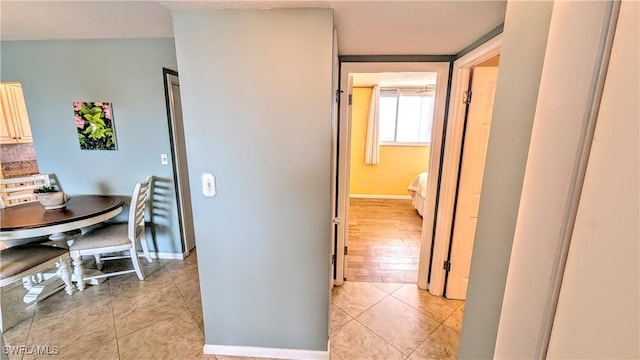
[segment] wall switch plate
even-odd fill
[[[167,165],[168,163],[168,158],[167,154],[160,154],[160,158],[162,166],[163,165]]]
[[[202,194],[206,197],[213,197],[216,195],[216,191],[215,176],[211,173],[202,173],[201,176],[202,190]]]

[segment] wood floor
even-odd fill
[[[422,219],[409,200],[367,199],[353,198],[350,200],[348,254],[348,261],[346,275],[347,280],[354,281],[396,283],[416,283],[417,279]]]

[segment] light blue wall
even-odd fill
[[[332,91],[332,44],[333,14],[329,9],[298,9],[294,10],[231,10],[185,11],[174,13],[174,29],[180,77],[185,133],[191,183],[195,231],[201,280],[206,344],[313,350],[327,351],[330,265],[330,158]],[[218,193],[215,198],[204,198],[201,193],[200,176],[204,171],[216,174]]]
[[[481,198],[473,251],[460,345],[457,355],[459,359],[489,359],[493,358],[516,224],[538,95],[553,5],[553,1],[509,1],[507,7],[497,84],[483,181]]]
[[[64,191],[71,194],[104,194],[130,196],[135,183],[150,175],[172,180],[172,165],[162,166],[159,160],[160,153],[170,153],[162,71],[162,67],[177,68],[173,39],[130,39],[118,40],[10,41],[1,42],[1,70],[0,77],[2,81],[18,81],[22,83],[33,135],[40,172],[53,173],[59,178]],[[76,134],[72,101],[103,101],[112,103],[118,151],[94,151],[80,150]],[[158,226],[158,251],[173,253],[182,253],[172,184],[165,184],[169,193],[163,197],[169,211],[164,215],[155,218]]]

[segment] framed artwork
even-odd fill
[[[82,150],[117,150],[115,131],[113,119],[111,103],[107,102],[73,102],[74,114],[78,140]]]

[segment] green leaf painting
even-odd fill
[[[73,102],[74,114],[80,148],[84,150],[116,150],[116,142],[111,103],[105,102]]]

